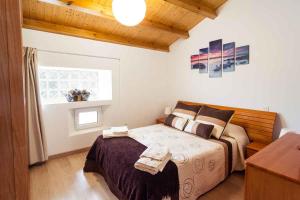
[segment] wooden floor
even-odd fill
[[[116,200],[117,198],[111,193],[102,176],[92,173],[83,173],[82,169],[84,164],[86,152],[48,161],[47,164],[39,166],[32,167],[30,171],[30,200]],[[233,173],[228,179],[212,190],[199,198],[198,200],[243,200],[243,193],[244,177],[243,173]]]

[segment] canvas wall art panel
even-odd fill
[[[199,69],[199,54],[195,54],[197,55],[192,55],[191,58],[191,69]]]
[[[211,78],[222,77],[222,39],[218,39],[220,40],[217,40],[209,42],[209,77]]]
[[[231,72],[235,71],[235,43],[233,42],[229,43],[227,43],[223,45],[223,72]]]
[[[247,45],[245,46],[237,47],[236,50],[236,65],[242,65],[249,64],[249,45]]]
[[[208,48],[203,48],[199,50],[199,73],[208,73]]]

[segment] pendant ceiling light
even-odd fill
[[[117,21],[126,26],[133,26],[137,25],[144,19],[146,11],[146,5],[145,0],[113,0],[112,5],[112,10],[113,14]]]

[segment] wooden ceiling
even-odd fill
[[[23,0],[23,27],[25,28],[55,33],[102,41],[139,47],[163,51],[169,51],[169,46],[180,38],[185,39],[189,37],[188,31],[204,19],[207,18],[213,19],[217,16],[216,9],[226,2],[226,0],[146,0],[147,8],[146,16],[143,22],[134,27],[127,27],[122,25],[115,20],[112,14],[111,8],[112,0]]]

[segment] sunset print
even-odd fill
[[[209,44],[209,77],[212,78],[218,77],[222,77],[222,39],[218,39],[220,40],[211,41]]]
[[[199,69],[199,54],[195,54],[197,55],[192,55],[191,58],[191,69]]]
[[[236,66],[241,65],[249,64],[249,53],[250,49],[249,45],[239,46],[241,47],[236,47],[236,43],[234,42],[223,43],[223,39],[217,39],[219,40],[210,41],[208,47],[202,48],[199,49],[199,54],[191,54],[191,69],[198,69],[200,73],[208,73],[210,78],[215,78],[222,77],[223,73],[230,72],[235,72]]]
[[[236,65],[240,65],[249,64],[249,45],[247,45],[245,46],[237,47],[236,50]]]
[[[203,48],[199,50],[199,73],[207,73],[208,71],[208,48]]]
[[[223,72],[230,72],[235,71],[235,44],[236,43],[232,42],[223,45]]]

